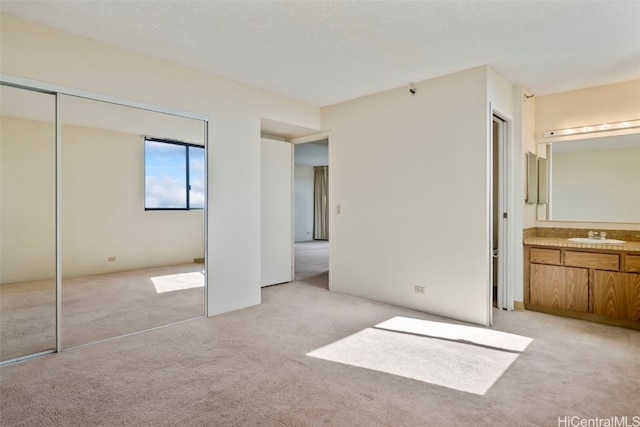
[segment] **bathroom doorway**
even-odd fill
[[[491,304],[492,308],[508,309],[508,289],[506,285],[508,252],[507,248],[508,202],[508,149],[508,122],[494,113],[492,117],[491,138],[492,143],[491,172],[492,176],[491,197],[492,202],[491,227]]]

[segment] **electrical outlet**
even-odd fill
[[[116,261],[116,257],[115,256],[111,256],[109,257],[108,258],[108,262],[114,262]]]
[[[424,294],[425,288],[424,286],[415,286],[414,290],[415,290],[416,293]]]

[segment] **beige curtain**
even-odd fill
[[[329,221],[328,202],[328,166],[319,166],[314,168],[314,240],[328,240],[328,225]]]

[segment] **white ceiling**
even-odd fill
[[[27,1],[1,0],[0,11],[129,50],[215,73],[222,76],[321,106],[327,105],[478,66],[488,64],[513,84],[523,85],[535,94],[540,95],[640,78],[640,1],[539,1],[264,1],[149,0],[145,1],[69,0]]]

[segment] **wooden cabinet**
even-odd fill
[[[640,272],[640,255],[631,255],[627,254],[625,258],[625,271],[638,272]]]
[[[531,262],[535,263],[550,264],[560,264],[560,257],[561,251],[558,249],[536,248],[531,248],[530,254],[530,258]]]
[[[640,253],[634,252],[566,247],[550,247],[525,245],[525,308],[608,323],[640,329]]]
[[[599,315],[634,321],[640,321],[640,274],[596,270],[594,273],[594,313]]]
[[[531,303],[551,307],[584,312],[588,312],[588,280],[589,276],[588,269],[538,264],[532,264],[530,272],[531,282],[530,289]]]
[[[610,254],[587,252],[570,250],[566,250],[565,255],[565,265],[572,266],[576,266],[596,269],[619,270],[619,262],[620,256],[617,254]]]

